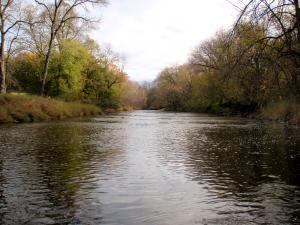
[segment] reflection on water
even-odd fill
[[[139,111],[130,113],[125,113],[81,121],[0,126],[0,224],[172,224],[296,224],[300,222],[300,128],[280,125],[262,124],[256,121],[234,118],[219,118],[202,115],[182,113],[169,113],[150,111]]]

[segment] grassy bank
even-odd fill
[[[35,96],[24,94],[0,94],[0,123],[26,122],[47,121],[61,120],[67,118],[72,118],[79,117],[96,115],[101,114],[101,109],[93,105],[79,103],[77,102],[66,102],[59,100],[54,99]]]
[[[281,100],[283,101],[274,102],[269,104],[263,108],[260,114],[261,118],[270,120],[274,121],[278,121],[287,122],[293,124],[300,124],[300,104],[294,101],[290,100]]]

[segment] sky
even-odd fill
[[[92,32],[91,36],[103,46],[109,45],[115,51],[125,56],[125,65],[124,70],[129,76],[133,80],[140,82],[154,80],[161,70],[168,66],[179,64],[186,62],[191,51],[204,40],[212,37],[218,30],[230,27],[236,18],[237,12],[234,7],[225,0],[110,0],[110,3],[104,8],[100,9],[99,14],[102,20],[100,25],[96,30]]]

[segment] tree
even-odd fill
[[[146,105],[146,89],[141,86],[136,82],[135,82],[128,80],[122,84],[122,100],[123,104],[132,108],[137,109],[141,109],[145,107]]]
[[[60,51],[55,51],[51,59],[49,67],[49,72],[51,75],[51,79],[50,79],[47,92],[52,96],[58,96],[63,98],[67,100],[76,100],[80,99],[80,95],[82,91],[84,84],[85,77],[84,76],[84,71],[91,57],[86,49],[79,41],[64,40],[60,42],[59,47]]]
[[[192,84],[192,74],[188,65],[177,66],[169,67],[163,70],[159,75],[155,81],[155,89],[157,93],[156,97],[157,99],[151,101],[155,104],[159,104],[159,108],[165,108],[169,110],[175,110],[184,111],[189,110],[188,107],[189,100],[191,96]],[[154,108],[157,108],[157,105],[153,105]]]
[[[21,23],[26,22],[21,19],[21,2],[14,0],[0,0],[0,31],[1,35],[0,44],[0,93],[6,93],[6,64],[12,48],[13,43],[17,39],[19,31],[19,27]],[[7,37],[8,36],[11,38],[7,39]]]
[[[36,54],[28,52],[22,52],[14,57],[11,63],[12,73],[12,75],[16,81],[17,85],[14,88],[18,91],[24,91],[31,94],[39,94],[40,90],[40,77],[42,70],[43,63],[41,59],[38,54]]]
[[[268,96],[265,95],[266,86],[277,85],[276,83],[267,81],[269,77],[273,76],[274,72],[272,72],[274,65],[270,66],[267,59],[271,57],[268,52],[269,49],[265,47],[265,42],[255,42],[266,36],[265,31],[262,27],[250,22],[245,22],[240,24],[236,29],[234,35],[229,31],[219,33],[213,38],[203,43],[195,49],[190,59],[190,62],[193,72],[200,73],[202,81],[205,85],[200,84],[206,91],[203,95],[210,99],[212,104],[224,107],[236,108],[240,111],[251,111],[263,104]],[[208,101],[204,101],[206,106]]]
[[[289,84],[290,94],[296,97],[300,102],[300,14],[299,1],[297,0],[241,0],[241,12],[238,20],[235,26],[236,28],[243,20],[252,21],[256,21],[256,23],[264,26],[267,32],[267,36],[256,40],[256,42],[267,41],[267,45],[275,52],[273,60],[274,66],[279,62],[288,61],[290,62],[288,67],[279,65],[279,69],[289,77]]]
[[[35,0],[35,2],[40,9],[40,14],[45,21],[43,22],[43,26],[46,26],[45,31],[47,31],[47,45],[45,50],[43,72],[42,78],[41,95],[44,95],[46,82],[48,77],[48,73],[50,58],[54,47],[55,41],[58,38],[63,34],[62,30],[72,22],[78,22],[82,21],[89,22],[96,22],[92,19],[80,12],[87,10],[89,6],[98,5],[103,5],[107,2],[104,0],[52,0],[52,2],[39,0]]]

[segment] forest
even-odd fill
[[[96,105],[104,109],[124,109],[135,108],[216,113],[224,115],[258,115],[262,118],[290,121],[294,123],[300,123],[300,12],[298,1],[282,0],[273,1],[265,0],[252,0],[233,6],[239,9],[239,16],[231,28],[219,30],[212,38],[202,42],[193,50],[184,64],[171,66],[164,68],[153,82],[139,84],[130,80],[124,70],[124,58],[110,48],[101,46],[86,34],[97,27],[100,19],[88,16],[90,7],[102,7],[109,3],[104,0],[58,0],[48,1],[36,0],[26,3],[16,0],[0,1],[1,33],[1,44],[0,59],[1,63],[0,78],[1,93],[25,93],[69,101],[75,101]]]
[[[275,120],[283,120],[300,123],[300,15],[298,1],[280,0],[276,1],[260,0],[252,0],[237,6],[240,12],[239,17],[230,29],[224,29],[217,32],[215,36],[199,44],[191,53],[185,64],[168,67],[163,70],[152,84],[148,85],[147,104],[149,108],[164,108],[177,111],[191,111],[217,113],[225,115],[237,114],[242,115],[259,115],[259,117]]]

